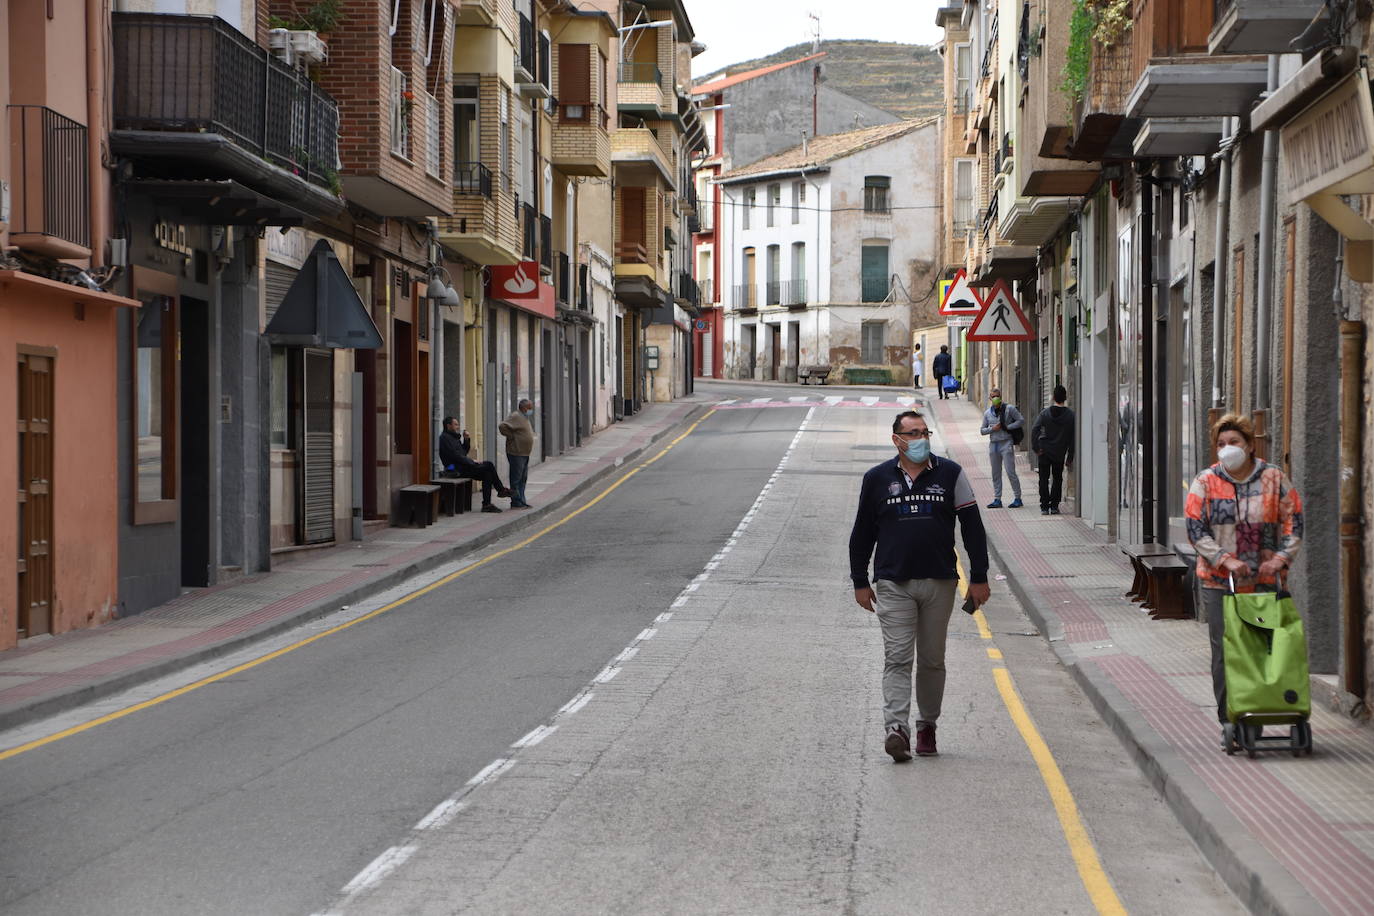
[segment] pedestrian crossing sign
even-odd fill
[[[1033,341],[1037,339],[1035,331],[1013,294],[1007,281],[999,280],[992,288],[981,311],[966,335],[967,341]]]
[[[939,310],[940,314],[947,317],[962,316],[975,317],[982,308],[982,301],[970,285],[964,270],[960,269],[947,285],[942,283],[942,293]]]

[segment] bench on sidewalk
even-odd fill
[[[430,485],[441,487],[441,510],[449,516],[453,516],[471,511],[473,495],[473,481],[469,478],[439,477],[429,481]]]
[[[433,484],[414,484],[399,489],[399,516],[397,524],[401,527],[426,527],[435,523],[438,517],[441,487]]]
[[[1131,586],[1124,596],[1136,602],[1144,601],[1148,593],[1149,574],[1142,561],[1149,557],[1174,556],[1174,551],[1165,545],[1153,543],[1143,544],[1124,545],[1120,548],[1130,561],[1132,565],[1134,576]]]
[[[819,385],[824,385],[831,370],[830,365],[813,365],[809,366],[801,366],[797,369],[798,377],[802,384],[809,384],[809,379],[816,379]]]
[[[1171,553],[1167,556],[1144,557],[1141,561],[1148,574],[1148,591],[1142,606],[1148,610],[1152,619],[1161,620],[1191,619],[1193,615],[1187,577],[1189,565]]]

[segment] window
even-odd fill
[[[889,176],[866,176],[864,187],[864,208],[867,213],[890,213],[889,199],[890,181]]]
[[[177,281],[173,276],[135,268],[134,280],[136,296],[143,304],[133,316],[133,409],[134,525],[175,521],[177,514],[177,360],[178,316]]]
[[[750,229],[752,219],[751,214],[756,202],[756,193],[755,189],[751,188],[745,191],[744,196],[743,219],[743,229]]]
[[[885,333],[885,321],[863,321],[861,328],[861,362],[868,364],[880,364],[886,362],[884,349]]]
[[[974,224],[974,175],[976,160],[972,159],[955,159],[954,182],[953,223],[956,230],[963,230]]]
[[[780,245],[769,245],[766,250],[766,305],[776,305],[780,303],[781,299],[780,266]]]
[[[879,243],[865,243],[862,247],[861,270],[862,293],[861,302],[883,302],[888,294],[889,273],[888,268],[889,248],[886,242]]]
[[[285,449],[291,447],[292,439],[290,425],[290,393],[289,350],[283,346],[274,346],[271,350],[271,417],[270,444],[272,448]]]
[[[792,224],[800,224],[800,219],[801,209],[805,202],[805,193],[806,185],[804,180],[799,180],[792,183]]]
[[[558,56],[558,89],[556,94],[560,107],[562,122],[585,122],[589,119],[590,111],[594,101],[592,96],[591,46],[587,44],[561,44],[557,46]]]
[[[804,242],[797,242],[792,244],[791,267],[791,279],[784,300],[784,304],[791,305],[803,304],[807,302],[806,287],[806,248]]]
[[[499,160],[498,165],[503,189],[507,191],[511,190],[511,138],[510,105],[508,90],[503,86],[498,86],[497,92],[498,104],[499,134]]]
[[[972,63],[971,46],[968,42],[955,45],[955,87],[954,108],[955,113],[964,113],[969,110],[971,103],[971,81]]]
[[[481,160],[480,145],[478,86],[472,82],[456,82],[453,87],[454,129],[454,158],[455,180],[461,182],[464,177],[463,172],[476,164]]]
[[[775,209],[781,204],[781,186],[779,183],[769,184],[767,191],[767,216],[766,223],[769,228],[775,226]]]

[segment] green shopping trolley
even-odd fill
[[[1303,623],[1283,582],[1277,592],[1235,593],[1233,579],[1221,605],[1224,624],[1223,643],[1228,723],[1223,727],[1227,755],[1243,749],[1252,759],[1259,750],[1290,750],[1295,757],[1312,753],[1309,668]],[[1264,727],[1287,727],[1287,733],[1264,736]]]

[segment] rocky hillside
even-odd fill
[[[826,82],[830,86],[902,117],[913,118],[939,114],[943,107],[942,62],[934,48],[918,45],[865,40],[822,41],[821,49],[827,52],[824,67]],[[696,82],[703,83],[711,79],[800,58],[812,53],[809,42],[785,48],[771,55],[731,65],[714,73],[697,77]]]

